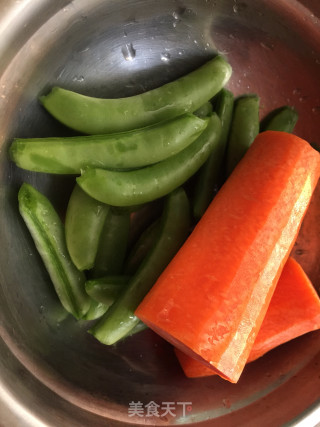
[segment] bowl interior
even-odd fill
[[[97,97],[116,97],[132,95],[158,86],[191,71],[220,51],[227,57],[233,68],[233,76],[228,86],[236,95],[254,91],[261,96],[261,118],[273,108],[288,104],[295,106],[300,115],[295,134],[319,144],[320,93],[319,81],[320,61],[320,40],[319,25],[312,13],[295,1],[262,2],[229,0],[185,1],[154,0],[92,1],[79,0],[64,3],[49,12],[44,1],[25,6],[29,14],[19,13],[16,18],[25,23],[25,40],[19,32],[17,39],[21,42],[10,46],[10,60],[0,76],[1,96],[0,136],[1,140],[0,159],[0,239],[3,247],[0,252],[1,340],[0,350],[4,385],[31,415],[51,425],[58,425],[179,424],[202,422],[209,425],[258,425],[288,422],[313,404],[320,405],[318,365],[320,361],[320,334],[315,332],[283,345],[247,367],[239,383],[234,386],[216,377],[192,380],[185,378],[173,354],[171,346],[148,330],[111,347],[102,346],[87,333],[88,323],[75,321],[62,310],[43,265],[18,211],[17,192],[22,182],[29,182],[47,195],[59,211],[63,212],[74,183],[74,177],[49,176],[19,170],[8,160],[7,149],[13,137],[35,137],[73,134],[70,130],[59,124],[43,110],[36,98],[56,85]],[[319,292],[320,288],[320,191],[318,186],[292,254],[306,270]],[[155,403],[173,402],[174,413],[156,417],[128,417],[130,402]]]

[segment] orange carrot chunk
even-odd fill
[[[260,133],[212,202],[188,239],[136,310],[136,315],[152,329],[182,351],[211,367],[222,377],[232,382],[237,382],[245,365],[266,312],[277,282],[297,235],[320,174],[320,155],[305,141],[291,134],[274,131]]]
[[[297,337],[314,330],[320,329],[320,299],[312,284],[300,265],[294,259],[290,257],[284,267],[262,324],[252,348],[247,362],[254,361],[272,349]],[[214,371],[198,361],[181,352],[180,350],[175,348],[174,350],[182,368],[186,376],[190,378],[201,377],[215,375]]]

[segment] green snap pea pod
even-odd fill
[[[239,97],[235,102],[228,143],[227,152],[227,166],[226,164],[227,172],[228,176],[241,159],[259,132],[260,123],[259,120],[259,105],[260,101],[258,96],[255,94],[250,94]]]
[[[130,226],[130,213],[126,211],[117,211],[110,209],[105,222],[101,235],[99,245],[92,272],[93,277],[101,277],[107,275],[113,275],[121,273],[128,245]]]
[[[111,171],[100,169],[88,169],[81,176],[76,179],[81,188],[94,198],[108,204],[116,206],[127,206],[145,203],[156,199],[162,197],[181,185],[197,171],[207,159],[220,135],[221,129],[220,119],[214,113],[209,120],[208,126],[195,142],[191,144],[181,152],[163,161],[151,166],[129,172]]]
[[[124,286],[129,282],[129,276],[108,276],[97,279],[90,280],[85,283],[85,288],[87,293],[92,299],[91,306],[87,313],[84,317],[85,320],[95,320],[99,318],[106,313],[108,309],[114,302],[119,295]]]
[[[108,309],[112,305],[123,289],[129,282],[130,276],[117,276],[109,276],[98,279],[88,280],[85,285],[87,293],[91,296],[93,300],[90,308],[84,319],[89,320],[94,320],[100,318]],[[122,338],[126,338],[147,329],[147,327],[143,322],[139,321],[135,327]]]
[[[108,307],[110,307],[120,294],[128,283],[130,279],[130,276],[124,275],[116,275],[114,276],[108,276],[102,277],[98,279],[93,279],[89,280],[85,283],[85,287],[86,291],[91,298],[96,301],[102,303]]]
[[[77,269],[73,263],[70,257],[66,246],[64,228],[62,223],[58,215],[52,205],[46,197],[28,184],[24,183],[21,187],[18,196],[20,212],[32,236],[38,251],[43,261],[50,276],[58,296],[64,308],[78,319],[82,318],[87,312],[90,306],[90,297],[86,294],[84,286],[85,282],[85,275]]]
[[[231,67],[222,56],[217,56],[194,71],[172,82],[141,94],[125,98],[111,99],[101,99],[86,96],[57,87],[53,88],[49,94],[39,99],[48,112],[65,125],[78,131],[89,134],[100,134],[126,131],[143,127],[179,116],[185,113],[195,111],[216,94],[228,81],[232,72]]]
[[[80,174],[81,170],[87,167],[121,169],[134,168],[156,163],[181,151],[195,140],[207,126],[207,120],[199,118],[192,114],[186,114],[174,119],[142,129],[114,134],[66,137],[15,139],[10,148],[11,159],[21,168],[32,171],[59,174]]]
[[[110,345],[115,343],[126,335],[139,323],[139,319],[134,315],[134,311],[186,239],[190,230],[190,208],[188,199],[184,190],[180,187],[167,196],[162,217],[161,231],[158,239],[152,249],[130,281],[127,286],[107,312],[90,331],[100,342]]]
[[[88,311],[83,318],[83,320],[94,320],[98,319],[104,315],[108,309],[108,306],[100,302],[97,302],[93,300],[92,299],[90,307]]]
[[[213,150],[208,159],[198,172],[194,186],[193,211],[194,216],[197,220],[202,216],[209,205],[214,195],[215,189],[219,186],[223,171],[224,165],[224,159],[233,111],[234,99],[233,95],[228,89],[222,89],[220,92],[216,101],[215,110],[221,121],[221,135],[214,147]]]
[[[134,273],[137,269],[149,251],[152,247],[159,233],[160,229],[160,219],[157,219],[143,232],[134,246],[131,250],[126,260],[124,269],[124,273],[130,275]]]
[[[195,115],[201,118],[209,117],[212,113],[213,111],[213,107],[211,102],[209,101],[204,104],[198,109],[194,112],[194,116]]]
[[[286,106],[281,107],[270,112],[262,121],[260,125],[260,132],[270,130],[277,131],[281,131],[285,132],[292,133],[297,122],[298,118],[298,113],[295,108],[286,105]]]
[[[164,199],[160,198],[150,203],[142,204],[140,209],[131,214],[130,234],[129,238],[128,251],[131,251],[143,232],[157,219],[160,217],[163,210]],[[124,207],[119,209],[125,209]]]
[[[102,231],[109,208],[108,206],[92,198],[86,193],[76,184],[69,200],[66,213],[65,224],[66,243],[71,258],[73,262],[79,270],[87,270],[93,267],[98,249],[99,242]]]

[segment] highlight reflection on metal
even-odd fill
[[[319,380],[320,334],[315,332],[279,348],[249,366],[238,384],[233,385],[217,378],[187,380],[183,375],[169,345],[148,330],[113,347],[102,346],[86,333],[87,324],[75,321],[61,309],[32,241],[17,211],[17,190],[23,181],[28,181],[47,194],[62,213],[74,182],[72,177],[54,177],[17,170],[7,159],[7,148],[13,137],[69,135],[70,131],[57,123],[38,105],[37,96],[48,91],[53,84],[95,96],[126,96],[158,86],[192,70],[212,56],[216,50],[226,54],[235,72],[229,86],[234,93],[257,92],[261,97],[262,115],[272,108],[285,104],[295,105],[301,115],[295,133],[319,144],[320,92],[318,82],[320,62],[320,26],[316,16],[317,1],[305,0],[312,12],[294,0],[263,1],[245,0],[162,0],[54,0],[7,0],[0,5],[0,165],[0,285],[1,315],[0,332],[0,411],[3,425],[40,426],[117,426],[126,424],[186,424],[199,421],[208,426],[270,425],[275,422],[312,426],[319,420],[320,402]],[[320,291],[320,190],[319,185],[293,252],[304,268]],[[192,402],[192,411],[177,412],[175,417],[128,417],[129,402],[139,402],[145,405],[149,402]]]

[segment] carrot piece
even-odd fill
[[[254,343],[247,362],[254,361],[269,351],[276,347],[297,337],[314,330],[320,329],[320,299],[312,284],[300,265],[291,256],[286,263],[283,269],[262,324]],[[175,348],[175,353],[186,376],[190,378],[215,375],[214,371],[198,361],[181,352],[180,350]]]
[[[280,274],[291,250],[320,174],[320,155],[305,141],[295,135],[274,131],[260,133],[212,202],[188,239],[134,313],[152,329],[184,352],[213,368],[222,377],[232,382],[237,382],[246,363],[258,331],[261,325]]]

